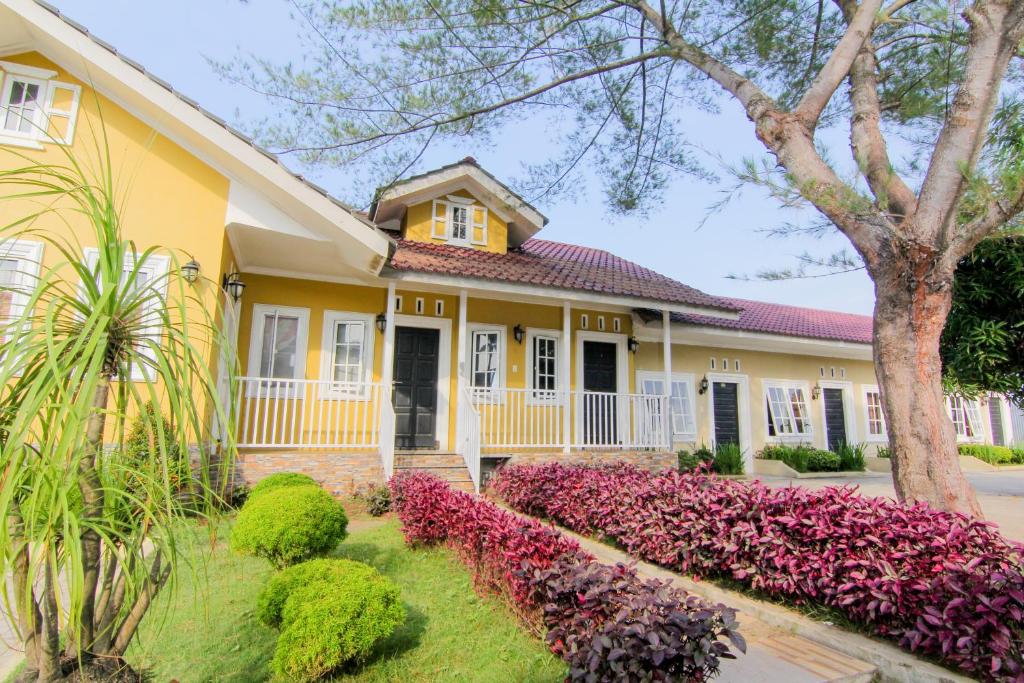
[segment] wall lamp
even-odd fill
[[[635,336],[630,336],[627,341],[627,347],[631,353],[636,354],[639,348],[640,344],[639,340]]]
[[[375,323],[377,328],[379,332],[383,334],[386,330],[387,320],[386,314],[382,312],[377,315],[375,319]]]
[[[811,394],[812,400],[817,400],[820,398],[822,389],[821,388],[820,383],[816,383],[812,389]]]
[[[525,328],[520,324],[516,324],[513,330],[513,334],[514,338],[517,343],[522,344],[525,334]]]
[[[699,384],[698,393],[702,395],[708,391],[710,385],[706,375],[700,380]]]
[[[190,284],[196,283],[200,273],[200,264],[193,259],[181,266],[181,273],[183,278]]]
[[[222,275],[222,289],[231,296],[234,302],[238,303],[242,297],[246,284],[241,280],[240,273],[236,272]]]

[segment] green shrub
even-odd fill
[[[1012,448],[1012,454],[1011,463],[1016,464],[1024,464],[1024,448]]]
[[[317,486],[288,486],[250,497],[237,516],[231,535],[231,546],[234,551],[265,558],[279,568],[332,552],[346,536],[347,518],[341,505],[328,493]]]
[[[367,512],[372,516],[377,517],[384,515],[392,509],[392,504],[390,490],[387,486],[373,486],[367,491],[359,496],[365,503]]]
[[[316,680],[344,665],[364,660],[377,642],[391,635],[396,627],[404,621],[405,615],[397,587],[371,567],[351,560],[325,559],[303,563],[286,569],[270,580],[260,596],[256,613],[264,623],[282,628],[271,666],[277,676],[287,680]]]
[[[813,449],[808,456],[807,463],[808,472],[830,472],[839,471],[841,466],[841,459],[839,455],[830,451]]]
[[[257,483],[249,492],[249,497],[255,497],[265,493],[286,487],[305,486],[315,486],[319,487],[319,484],[312,478],[305,474],[289,472],[283,472],[270,475]]]
[[[741,449],[737,444],[731,443],[727,443],[716,446],[713,464],[714,471],[719,474],[730,475],[741,475],[744,471],[743,457]]]
[[[876,457],[890,459],[892,453],[891,448],[887,447],[878,447],[876,453]]]
[[[961,444],[958,448],[960,455],[971,456],[993,465],[1006,464],[1013,462],[1014,456],[1013,450],[1009,447],[1001,446],[978,444]]]
[[[704,464],[710,464],[714,462],[715,454],[703,444],[692,453],[686,450],[681,450],[677,452],[678,468],[680,472],[691,471]]]
[[[863,471],[866,469],[865,460],[865,450],[866,448],[864,444],[849,444],[843,443],[837,448],[835,452],[840,458],[840,471]]]

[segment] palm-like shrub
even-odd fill
[[[224,425],[219,465],[228,468],[234,452],[231,426],[208,363],[218,352],[234,373],[231,352],[215,325],[216,284],[203,279],[191,286],[180,277],[179,259],[172,251],[169,272],[148,278],[156,248],[141,249],[124,238],[106,138],[102,130],[96,135],[95,158],[77,159],[67,147],[60,163],[40,164],[25,156],[22,166],[0,172],[0,198],[18,218],[4,226],[3,239],[27,237],[42,241],[60,260],[27,284],[11,285],[27,301],[22,313],[4,322],[0,347],[0,508],[6,521],[0,528],[0,570],[13,578],[1,607],[17,628],[27,659],[22,680],[55,681],[70,675],[61,660],[71,669],[120,660],[157,593],[173,579],[179,564],[180,518],[212,508],[216,494],[211,485],[211,421]],[[130,420],[141,420],[135,447],[128,448]],[[88,255],[79,240],[96,248],[97,256]],[[63,235],[44,226],[69,227]],[[179,493],[188,488],[188,506]],[[192,466],[180,467],[183,456]]]

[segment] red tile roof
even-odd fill
[[[873,319],[869,316],[723,297],[722,300],[740,309],[739,320],[692,314],[672,314],[672,322],[692,325],[707,326],[780,335],[868,344],[872,343]]]
[[[699,306],[735,313],[736,307],[724,300],[707,294],[603,250],[537,239],[527,240],[520,248],[500,254],[442,244],[416,242],[400,239],[390,264],[394,270],[433,273],[443,275],[493,280],[646,299],[663,302]]]

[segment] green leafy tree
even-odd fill
[[[24,163],[0,172],[0,198],[19,218],[4,226],[4,239],[24,237],[43,241],[61,259],[26,285],[9,285],[11,292],[27,299],[23,312],[3,324],[0,348],[0,509],[6,522],[0,529],[0,571],[14,579],[5,589],[2,609],[16,626],[27,658],[21,681],[56,681],[78,675],[104,678],[123,665],[121,658],[153,600],[181,568],[182,518],[212,510],[217,498],[211,462],[210,418],[230,426],[208,363],[219,349],[230,360],[207,300],[181,279],[176,256],[166,276],[145,279],[142,274],[156,249],[141,250],[124,238],[105,135],[96,145],[95,158],[77,159],[67,150],[61,163],[40,163],[16,154]],[[235,449],[228,441],[220,454],[219,467],[229,467]],[[69,225],[89,230],[70,239],[61,235]],[[99,256],[89,259],[77,239],[95,246]],[[180,467],[183,456],[195,459],[194,467]],[[140,423],[129,438],[128,427],[133,417]]]
[[[360,164],[360,176],[388,180],[408,172],[428,146],[469,138],[487,142],[508,122],[528,120],[559,144],[536,141],[553,150],[550,159],[531,169],[517,189],[534,201],[581,184],[580,168],[590,167],[602,181],[612,211],[644,212],[678,174],[704,172],[687,140],[687,111],[714,108],[724,99],[741,106],[771,161],[751,164],[740,176],[768,188],[785,204],[811,206],[829,228],[843,233],[875,283],[875,361],[892,444],[894,480],[899,497],[980,515],[975,495],[959,469],[954,433],[943,407],[939,338],[950,307],[955,266],[980,240],[1024,210],[1024,166],[1019,155],[995,163],[985,151],[994,111],[1013,102],[1020,89],[1024,3],[1010,0],[861,0],[660,0],[397,0],[386,2],[292,1],[304,36],[302,64],[279,64],[256,57],[221,66],[224,75],[268,96],[279,108],[257,131],[266,142],[311,164]],[[890,151],[891,138],[910,140],[914,153],[908,163],[897,163]],[[820,130],[847,130],[850,139],[832,149]],[[848,154],[848,173],[831,160]]]
[[[959,265],[955,280],[952,308],[942,338],[942,355],[946,382],[950,390],[969,395],[990,392],[1005,394],[1019,405],[1024,405],[1024,236],[1012,235],[989,238],[983,241]]]

